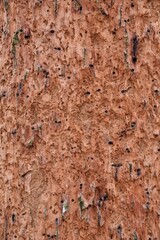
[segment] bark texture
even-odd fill
[[[106,1],[98,0],[0,0],[0,9],[0,129],[1,133],[0,146],[0,240],[47,240],[51,239],[68,240],[76,240],[80,239],[91,240],[160,240],[160,234],[160,116],[159,112],[160,92],[160,0],[110,0]]]

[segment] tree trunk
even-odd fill
[[[158,240],[160,236],[160,164],[158,159],[160,150],[160,116],[159,112],[160,82],[159,58],[160,42],[160,4],[159,0],[130,0],[31,0],[1,0],[0,5],[0,99],[1,103],[0,120],[1,137],[0,166],[0,240],[47,240],[51,239],[66,240],[123,240]]]

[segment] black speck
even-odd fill
[[[122,226],[120,224],[117,228],[117,231],[120,235],[122,232]]]
[[[103,16],[107,16],[106,12],[102,9],[101,8],[101,12]]]
[[[55,119],[55,123],[61,124],[61,121],[59,120],[60,121],[56,120]]]
[[[130,149],[128,148],[126,148],[126,152],[130,153]]]
[[[131,128],[135,128],[136,126],[136,122],[132,122],[131,124]]]
[[[84,93],[86,94],[84,95],[90,95],[90,92],[88,91]]]
[[[17,133],[16,129],[13,129],[11,133],[14,135]]]
[[[111,141],[108,142],[109,145],[113,145],[113,142]]]
[[[16,218],[15,214],[12,214],[12,222],[15,222]]]
[[[158,93],[159,92],[157,88],[156,90],[153,91],[156,93]]]
[[[108,196],[107,193],[102,196],[102,200],[104,201],[108,200]]]
[[[59,219],[57,217],[55,220],[56,225],[58,225],[59,221]]]
[[[132,58],[132,62],[135,63],[137,62],[137,57],[133,56]]]
[[[147,191],[146,194],[149,195],[149,191]]]
[[[24,35],[25,39],[29,39],[30,37],[30,35],[25,35],[25,37]]]
[[[56,47],[53,49],[60,51],[62,49],[60,47]]]
[[[139,167],[137,170],[137,176],[140,176],[141,174],[141,169]]]
[[[6,91],[3,91],[2,96],[5,97],[6,95]]]

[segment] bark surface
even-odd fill
[[[5,240],[47,240],[51,239],[68,240],[160,240],[160,116],[159,112],[160,92],[160,0],[138,0],[110,0],[106,1],[98,0],[11,0],[2,0],[0,4],[0,129],[0,239]]]

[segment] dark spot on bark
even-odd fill
[[[129,154],[130,153],[130,149],[128,148],[126,148],[126,150]]]
[[[12,133],[14,136],[17,132],[15,128],[13,131],[12,129]]]
[[[14,214],[12,214],[12,222],[15,222],[16,218],[16,215]]]
[[[132,62],[135,63],[137,62],[137,57],[135,56],[132,57]]]
[[[140,176],[141,174],[141,169],[139,167],[137,170],[137,176]]]
[[[136,126],[136,122],[132,122],[131,124],[131,128],[135,128]]]
[[[88,91],[84,93],[86,94],[84,95],[90,95],[90,92]]]

